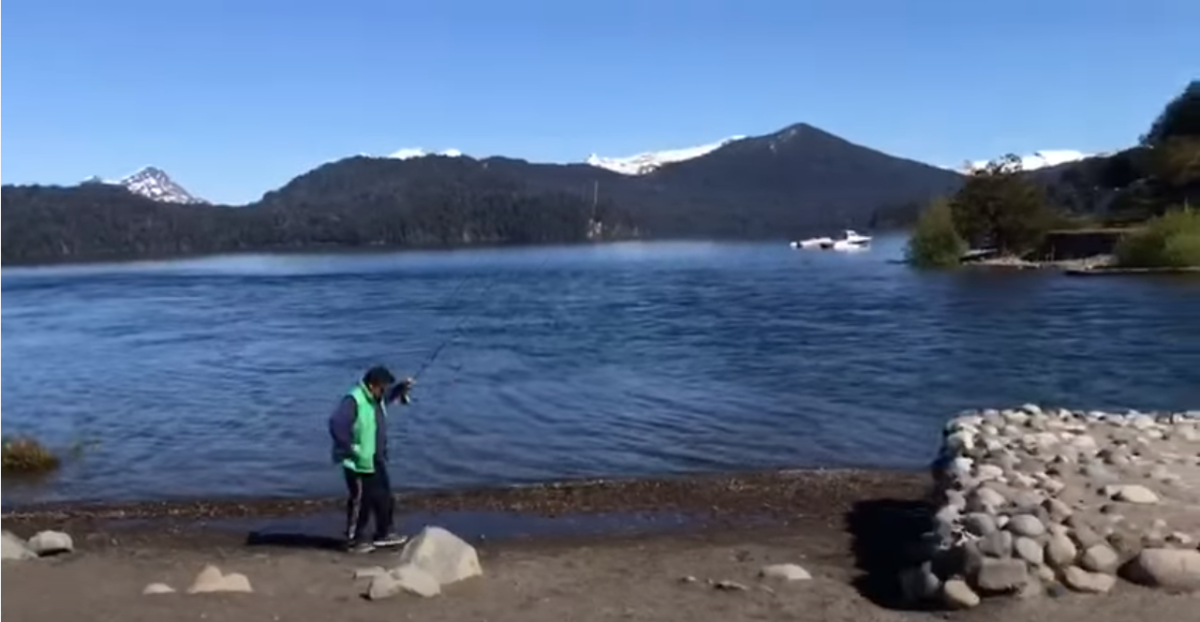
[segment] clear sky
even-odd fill
[[[475,156],[505,154],[537,161],[579,161],[593,152],[611,156],[700,144],[736,134],[764,134],[801,120],[883,151],[942,165],[1040,149],[1108,150],[1131,144],[1188,79],[1200,77],[1200,0],[571,0],[8,0],[2,42],[9,105],[3,107],[3,182],[74,183],[88,176],[119,177],[149,163],[163,168],[190,191],[218,202],[243,203],[323,162],[358,153],[387,154],[404,147],[456,148]]]

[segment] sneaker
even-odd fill
[[[373,552],[376,548],[374,544],[367,542],[360,542],[349,545],[348,552],[358,554],[365,554]]]
[[[391,547],[400,546],[404,544],[408,541],[408,537],[400,534],[391,533],[385,536],[375,538],[372,544],[376,547]]]

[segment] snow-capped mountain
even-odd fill
[[[585,162],[590,165],[626,175],[641,175],[649,173],[668,163],[678,162],[697,158],[707,154],[731,142],[745,138],[739,135],[727,138],[716,142],[694,147],[641,153],[632,156],[622,157],[603,157],[593,153]]]
[[[1089,154],[1074,150],[1040,150],[1027,155],[1020,156],[1022,170],[1027,171],[1056,166],[1066,163],[1080,161],[1100,154]],[[966,168],[967,172],[984,168],[988,165],[989,161],[984,160],[980,161],[970,161],[960,168]]]
[[[418,158],[433,155],[438,155],[448,157],[459,157],[464,156],[462,152],[456,149],[448,149],[435,152],[431,152],[419,147],[417,148],[407,148],[401,149],[389,155],[388,157],[398,159],[405,159]]]
[[[183,204],[200,204],[208,202],[192,194],[173,180],[162,170],[152,166],[147,166],[119,180],[104,180],[97,176],[90,177],[82,183],[102,183],[123,186],[131,192],[161,202]]]

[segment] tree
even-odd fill
[[[909,263],[915,266],[925,268],[937,268],[958,265],[962,256],[966,249],[966,244],[956,229],[950,202],[942,197],[933,201],[919,216],[916,227],[907,245],[906,256]]]
[[[973,171],[963,186],[950,200],[951,213],[959,235],[973,247],[993,247],[1004,253],[1024,253],[1037,245],[1054,221],[1054,212],[1050,209],[1043,187],[1022,175],[1020,158],[1011,154],[988,163],[985,167]]]
[[[1200,137],[1200,81],[1192,80],[1182,93],[1169,102],[1153,123],[1149,131],[1140,139],[1143,146],[1156,147],[1165,143],[1172,138],[1183,137]]]
[[[1140,230],[1122,239],[1116,250],[1117,264],[1123,267],[1145,268],[1180,267],[1200,267],[1200,211],[1184,208],[1169,211],[1151,220]]]

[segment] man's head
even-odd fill
[[[363,377],[362,382],[370,394],[377,400],[381,400],[387,390],[396,380],[392,373],[384,366],[375,366],[368,370]]]

